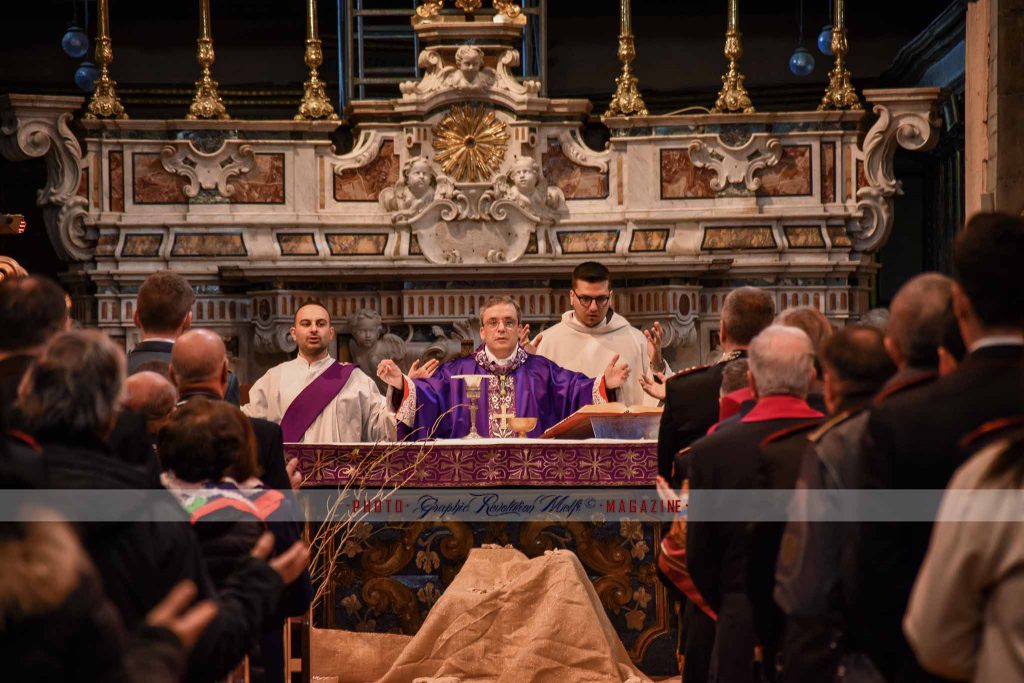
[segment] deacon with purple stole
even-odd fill
[[[374,381],[353,364],[339,362],[328,354],[328,345],[335,336],[328,312],[322,305],[312,303],[302,306],[296,313],[294,325],[290,331],[298,346],[298,357],[272,368],[251,387],[249,394],[249,403],[241,407],[248,416],[270,420],[280,424],[285,442],[326,443],[339,443],[391,441],[395,439],[395,416]]]
[[[429,379],[413,379],[403,374],[392,360],[383,360],[378,367],[378,376],[391,387],[392,406],[396,411],[399,439],[460,438],[469,434],[470,413],[464,381],[456,377],[460,375],[483,375],[476,421],[477,432],[483,437],[504,438],[515,436],[508,420],[513,417],[535,417],[539,420],[529,436],[536,437],[586,404],[608,402],[609,393],[621,387],[629,376],[630,368],[615,356],[600,377],[596,379],[562,368],[546,358],[528,353],[519,346],[520,312],[518,304],[510,297],[492,297],[480,311],[482,345],[470,356],[448,362]]]

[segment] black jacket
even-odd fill
[[[1011,345],[983,348],[968,354],[956,371],[920,389],[893,396],[870,412],[863,450],[865,489],[944,489],[952,475],[965,459],[958,445],[962,438],[989,420],[1024,412],[1024,347]],[[931,522],[862,524],[859,530],[860,543],[850,579],[846,584],[852,645],[866,652],[890,682],[937,680],[921,670],[903,634],[902,621],[914,581],[926,552],[932,528]]]
[[[127,355],[128,374],[134,374],[140,365],[150,361],[160,361],[170,364],[173,342],[157,340],[140,341]],[[237,407],[240,402],[240,389],[237,377],[234,373],[229,371],[227,386],[224,399]]]
[[[250,558],[243,562],[222,589],[215,592],[198,542],[182,509],[168,491],[143,491],[151,482],[144,470],[128,465],[111,454],[105,444],[88,435],[40,435],[49,487],[56,489],[114,489],[130,491],[108,503],[116,506],[110,516],[123,521],[113,522],[79,523],[78,528],[84,547],[99,571],[106,591],[129,630],[141,625],[147,613],[182,579],[193,579],[199,590],[199,598],[215,597],[221,609],[189,656],[187,681],[213,681],[223,676],[247,654],[263,630],[265,620],[276,611],[283,587],[280,577],[266,563]],[[71,519],[82,517],[71,510]]]
[[[745,357],[746,351],[737,351],[729,354],[717,363],[680,372],[666,381],[666,397],[658,437],[658,473],[667,480],[672,479],[673,459],[678,452],[706,434],[708,429],[719,419],[719,396],[725,364],[732,360]],[[685,473],[679,472],[675,482],[684,478]]]
[[[291,487],[290,480],[287,475],[283,444],[283,438],[280,426],[273,422],[264,419],[249,417],[256,439],[258,452],[257,457],[262,472],[259,477],[268,488],[288,491]],[[214,400],[223,400],[213,392],[185,390],[180,396],[180,400],[185,401],[191,398],[199,396]]]

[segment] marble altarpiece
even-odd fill
[[[3,96],[0,151],[7,159],[45,158],[49,178],[39,195],[49,237],[68,267],[64,280],[73,292],[75,317],[132,346],[137,340],[132,320],[137,287],[150,272],[168,267],[187,277],[198,290],[192,324],[217,330],[226,338],[242,382],[251,382],[295,349],[287,332],[297,307],[312,296],[326,303],[342,339],[339,352],[366,365],[388,356],[406,366],[417,358],[450,358],[476,346],[478,308],[492,293],[516,295],[534,333],[568,310],[567,275],[581,260],[600,260],[616,274],[614,308],[638,326],[662,322],[666,357],[674,368],[705,361],[714,354],[722,298],[737,284],[755,284],[773,292],[778,308],[812,304],[840,326],[867,311],[878,250],[893,228],[893,197],[901,190],[892,168],[896,147],[925,151],[937,142],[936,89],[866,90],[869,111],[804,112],[614,117],[604,120],[612,135],[606,150],[589,149],[580,135],[592,103],[541,97],[539,83],[517,80],[519,22],[422,22],[421,80],[404,83],[393,100],[355,101],[346,115],[356,137],[352,150],[338,151],[330,143],[337,121],[72,120],[83,104],[79,97]],[[443,579],[474,544],[515,540],[541,550],[553,541],[543,525],[478,529],[450,523],[445,539],[405,528],[389,547],[410,550],[405,558],[358,536],[353,557],[366,550],[381,562],[361,599],[338,598],[353,627],[368,628],[373,605],[400,629],[413,631],[437,594],[433,582],[412,590],[386,577],[408,563]],[[654,527],[625,523],[605,539],[587,525],[568,530],[615,620],[633,659],[670,657],[664,591],[653,576]],[[612,454],[628,467],[604,475],[595,448],[586,462],[548,448],[534,466],[512,467],[527,449],[511,445],[498,463],[493,453],[473,453],[475,471],[438,468],[430,485],[494,485],[526,485],[557,472],[564,484],[638,486],[650,483],[653,451]],[[344,480],[344,458],[324,469],[324,451],[297,452],[325,485]]]

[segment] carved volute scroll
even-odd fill
[[[898,146],[913,151],[925,151],[937,144],[939,119],[935,111],[935,106],[940,93],[939,88],[921,88],[910,91],[864,91],[865,98],[874,105],[873,109],[878,118],[866,135],[862,146],[864,169],[867,186],[858,188],[856,195],[859,217],[849,221],[848,228],[853,245],[856,249],[869,252],[879,249],[887,240],[893,224],[893,196],[902,194],[901,183],[894,176],[893,159]]]
[[[47,174],[46,186],[38,192],[37,203],[43,210],[44,220],[49,238],[60,258],[70,261],[86,261],[93,257],[96,236],[87,227],[88,200],[78,194],[82,174],[83,158],[81,147],[69,127],[73,112],[82,107],[83,97],[60,97],[7,95],[0,98],[0,154],[12,162],[41,157],[45,159]]]
[[[217,152],[205,153],[196,149],[190,141],[182,140],[166,145],[161,152],[161,165],[169,172],[185,177],[190,183],[183,188],[183,193],[190,198],[196,197],[201,190],[216,190],[221,197],[228,198],[233,194],[235,188],[229,184],[230,180],[251,170],[255,164],[255,156],[252,146],[239,141],[226,141]]]
[[[711,183],[712,190],[721,191],[731,184],[741,184],[749,191],[753,192],[760,188],[762,180],[754,175],[760,170],[777,164],[782,156],[782,146],[779,138],[771,138],[765,134],[754,134],[744,144],[734,147],[727,144],[719,137],[713,142],[706,140],[696,140],[690,143],[688,151],[692,163],[699,168],[707,168],[715,172],[715,178]]]

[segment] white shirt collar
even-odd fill
[[[970,345],[968,351],[973,352],[982,348],[995,346],[1014,345],[1024,345],[1024,335],[1016,335],[1011,334],[1007,335],[992,335],[983,337]]]
[[[154,337],[147,337],[139,342],[164,342],[174,344],[176,340],[169,338],[158,337],[152,336]]]
[[[295,361],[303,367],[311,369],[315,369],[334,362],[334,360],[328,353],[325,357],[312,363],[308,363],[300,354],[296,357]]]
[[[488,360],[500,366],[508,365],[514,360],[518,346],[512,350],[512,352],[505,358],[497,358],[485,344],[485,353]]]

